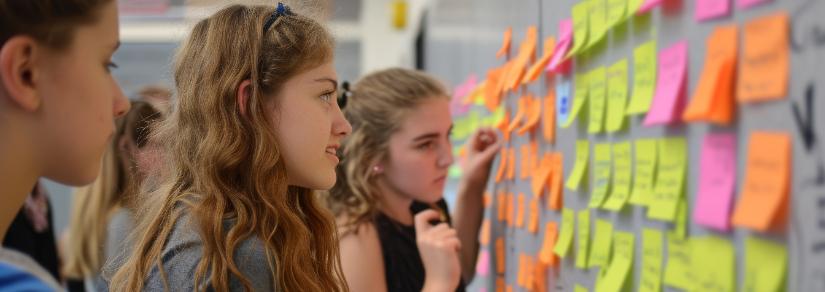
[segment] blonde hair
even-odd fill
[[[202,257],[195,269],[194,286],[205,289],[203,282],[217,291],[229,290],[230,274],[238,279],[247,291],[251,289],[251,283],[240,271],[232,255],[244,240],[255,236],[263,242],[270,268],[278,291],[347,291],[340,265],[334,220],[309,189],[288,186],[285,169],[269,112],[274,98],[289,78],[333,60],[334,40],[325,28],[313,19],[302,15],[280,16],[266,32],[262,28],[275,7],[232,5],[197,23],[188,39],[178,53],[174,76],[178,97],[174,102],[171,114],[157,129],[168,158],[169,168],[161,188],[144,199],[146,203],[140,207],[132,254],[111,280],[112,291],[141,291],[151,269],[158,267],[161,277],[165,279],[160,256],[176,222],[180,219],[185,208],[202,241]],[[251,92],[242,116],[236,97],[239,86],[244,80],[251,80]],[[228,218],[234,219],[234,224],[226,230],[223,223]]]
[[[347,103],[344,113],[354,130],[342,143],[343,161],[339,166],[337,183],[326,197],[328,206],[337,217],[346,219],[343,225],[344,233],[357,230],[359,225],[370,221],[376,213],[379,199],[374,183],[372,167],[377,163],[388,158],[390,137],[399,130],[407,115],[425,101],[434,98],[447,98],[447,92],[442,84],[433,77],[420,71],[398,68],[393,68],[375,72],[364,77],[353,85],[352,94]]]

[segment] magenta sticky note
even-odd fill
[[[730,0],[697,0],[695,8],[695,17],[696,21],[703,21],[723,17],[730,15],[731,5]]]
[[[687,76],[688,46],[687,41],[683,40],[660,52],[658,59],[658,72],[656,89],[650,109],[643,123],[644,126],[650,126],[676,123],[681,121],[681,113],[684,109],[685,105],[685,85]]]
[[[722,231],[729,231],[731,227],[730,221],[736,176],[736,138],[734,133],[712,133],[705,136],[701,150],[699,187],[693,215],[694,223]]]
[[[477,270],[476,272],[478,275],[486,277],[489,273],[490,271],[489,267],[490,265],[490,261],[489,254],[488,250],[482,250],[479,255],[477,262],[476,268]]]
[[[572,43],[573,29],[573,24],[572,19],[567,18],[559,22],[559,39],[554,50],[554,54],[544,71],[551,72],[558,72],[560,68],[564,63],[565,59],[564,58],[569,50]]]
[[[636,13],[637,15],[646,13],[662,3],[664,1],[662,0],[645,0],[645,1],[639,8]]]
[[[737,7],[740,9],[746,9],[765,3],[769,2],[771,0],[737,0]]]

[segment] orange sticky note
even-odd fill
[[[490,238],[490,234],[491,224],[489,219],[484,219],[482,223],[482,224],[479,236],[479,243],[483,246],[485,246],[489,244]]]
[[[508,157],[507,174],[507,178],[508,180],[512,180],[515,178],[515,174],[516,156],[515,148],[510,148],[509,150]]]
[[[513,287],[509,285],[507,285],[506,288],[506,292],[511,292],[513,291]]]
[[[555,144],[556,116],[556,92],[555,87],[550,80],[551,83],[549,87],[548,93],[542,102],[544,103],[543,110],[543,123],[542,127],[545,141],[551,144]]]
[[[497,238],[496,241],[496,268],[498,274],[504,274],[505,272],[505,258],[504,239],[502,238]]]
[[[525,203],[525,196],[523,193],[519,193],[518,196],[518,201],[516,217],[516,228],[520,228],[524,227]]]
[[[740,67],[737,94],[739,103],[748,102],[784,99],[787,94],[789,75],[790,58],[789,47],[789,15],[784,11],[755,19],[745,24],[743,40],[743,55]]]
[[[540,162],[538,167],[532,178],[531,185],[531,189],[533,192],[534,196],[540,198],[543,194],[543,190],[548,178],[551,174],[552,168],[553,167],[551,154],[550,153],[544,155]]]
[[[530,107],[529,109],[530,103],[529,97],[526,95],[519,98],[517,102],[517,110],[515,115],[508,126],[506,131],[511,133],[521,126],[522,121],[529,114]]]
[[[517,277],[517,285],[523,287],[527,286],[526,285],[526,273],[528,269],[527,264],[528,258],[525,254],[521,253],[519,257],[519,267]]]
[[[531,159],[529,145],[527,144],[522,144],[520,148],[521,156],[521,161],[519,175],[520,179],[527,179],[527,177],[529,173],[529,166],[528,161]]]
[[[506,174],[507,164],[509,161],[508,156],[509,152],[506,148],[502,148],[499,156],[500,156],[498,167],[498,168],[495,179],[496,183],[499,183],[503,179],[505,174]]]
[[[516,204],[515,197],[513,193],[508,193],[507,196],[507,220],[508,226],[512,226],[516,223],[515,220],[515,214]]]
[[[548,266],[540,261],[535,261],[534,266],[534,288],[533,292],[545,292],[548,290],[547,283],[547,272]]]
[[[529,169],[530,169],[531,174],[535,172],[537,170],[539,161],[539,147],[538,143],[535,139],[531,139],[529,143],[530,147],[530,152],[531,160],[528,164],[530,165]]]
[[[522,83],[535,82],[548,64],[553,56],[556,41],[553,36],[548,36],[545,40],[543,44],[544,52],[541,58],[529,68]]]
[[[693,97],[683,116],[683,120],[688,122],[699,121],[707,121],[722,125],[729,125],[733,118],[733,92],[734,74],[733,70],[736,62],[737,48],[737,25],[718,26],[707,41],[706,57],[703,72]]]
[[[541,100],[535,98],[530,96],[525,105],[527,106],[526,112],[525,121],[522,125],[517,131],[517,135],[523,135],[526,133],[535,129],[541,119]]]
[[[505,292],[505,281],[503,277],[502,276],[498,276],[496,279],[496,291],[499,292]]]
[[[786,221],[790,183],[791,163],[791,138],[787,133],[771,132],[753,132],[750,137],[748,155],[745,178],[740,199],[736,207],[732,220],[733,225],[748,228],[764,232],[771,230],[780,230]]]
[[[562,185],[563,167],[563,157],[561,152],[554,152],[551,156],[551,161],[552,169],[551,174],[549,178],[549,189],[550,193],[548,203],[550,210],[560,211],[563,204],[563,189]]]
[[[529,209],[528,231],[534,234],[536,234],[538,230],[539,220],[539,204],[538,199],[535,197],[531,199]]]
[[[504,88],[508,90],[514,91],[518,89],[518,86],[522,84],[522,79],[524,78],[527,64],[535,58],[535,54],[538,38],[538,32],[537,27],[533,25],[528,27],[525,36],[525,38],[522,42],[519,49],[519,53],[512,65],[508,74],[507,82]]]
[[[488,208],[492,202],[492,195],[489,191],[485,191],[484,195],[483,196],[483,204],[484,208]]]
[[[505,141],[508,142],[510,141],[510,134],[507,130],[508,127],[509,129],[510,117],[510,113],[509,109],[505,111],[505,113],[503,117],[495,127],[501,132]]]
[[[501,94],[500,85],[502,81],[504,71],[507,70],[507,66],[502,66],[502,67],[489,70],[488,71],[483,91],[484,91],[485,105],[489,111],[494,112],[501,102],[502,92]]]
[[[510,50],[512,38],[512,27],[508,27],[506,31],[504,33],[502,44],[500,48],[496,54],[496,58],[500,58],[505,55],[508,55]]]
[[[506,219],[507,201],[507,197],[505,193],[503,192],[499,192],[497,197],[498,199],[498,214],[497,219],[498,217],[499,222],[504,222]]]
[[[549,222],[546,226],[545,234],[543,243],[540,251],[539,258],[541,262],[548,265],[555,268],[558,264],[558,259],[554,252],[555,244],[557,239],[558,231],[556,222]]]
[[[535,269],[534,264],[535,266],[535,261],[533,257],[527,256],[526,258],[524,275],[525,279],[525,287],[528,291],[532,291],[535,287],[534,283],[535,279],[534,280]]]

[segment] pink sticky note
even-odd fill
[[[769,0],[738,0],[737,3],[737,7],[740,9],[747,9],[757,5],[765,3],[771,1]]]
[[[489,253],[487,250],[483,250],[479,255],[476,267],[477,269],[476,273],[481,276],[485,277],[489,274],[490,268],[489,270],[490,261],[489,257]]]
[[[648,12],[663,2],[663,0],[645,0],[645,2],[641,5],[636,13],[638,15],[643,14]]]
[[[730,12],[731,6],[730,0],[697,0],[695,10],[695,17],[696,21],[703,21],[707,20],[721,17],[728,16]]]
[[[688,42],[683,40],[660,52],[658,60],[658,71],[657,84],[653,102],[643,124],[645,126],[668,124],[679,122],[685,105],[685,89],[687,65]]]
[[[470,74],[466,81],[456,86],[453,91],[453,97],[450,103],[450,108],[452,116],[460,116],[468,112],[471,108],[471,104],[464,104],[464,99],[466,95],[472,92],[476,88],[477,84],[477,78],[475,74]]]
[[[732,206],[736,174],[736,136],[731,133],[712,133],[706,135],[702,147],[700,163],[700,182],[693,217],[694,223],[723,231],[731,230],[730,219],[730,214]]]
[[[563,58],[566,56],[572,42],[573,30],[573,24],[572,19],[565,19],[559,22],[559,41],[556,45],[554,50],[554,54],[545,70],[549,72],[555,72],[559,71],[560,67],[565,59]]]

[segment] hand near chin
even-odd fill
[[[497,133],[493,129],[487,128],[481,128],[472,134],[468,140],[466,146],[466,157],[464,158],[462,167],[464,171],[464,175],[462,179],[465,183],[473,185],[480,184],[481,189],[487,181],[490,175],[492,163],[496,155],[499,151],[502,145]]]

